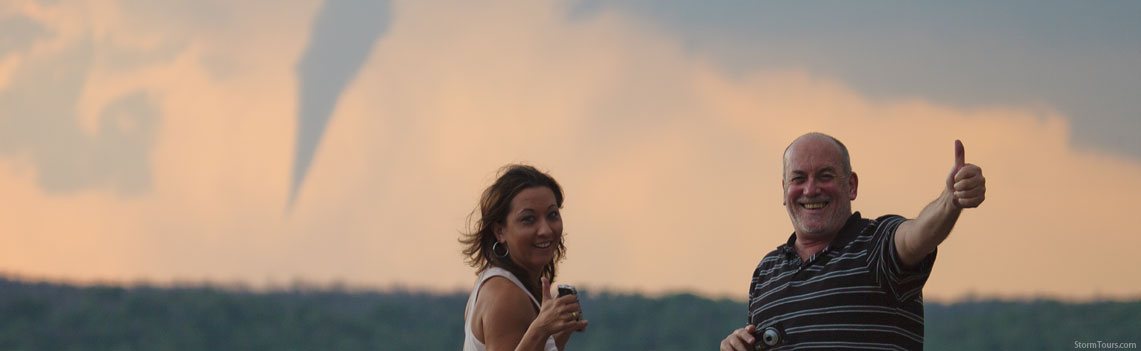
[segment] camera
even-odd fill
[[[577,295],[577,290],[574,286],[567,284],[558,284],[557,288],[558,290],[558,298],[566,295]]]
[[[578,295],[577,289],[573,286],[568,284],[559,284],[557,287],[558,293],[558,297],[569,295]],[[574,318],[577,320],[581,320],[582,316],[581,312],[578,312],[578,315]]]
[[[766,350],[781,345],[783,342],[783,336],[780,330],[772,325],[755,331],[754,336],[756,340],[754,343],[754,350]]]

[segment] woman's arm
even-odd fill
[[[555,299],[551,297],[548,282],[544,279],[544,300],[539,312],[535,312],[530,300],[526,293],[505,279],[492,278],[485,283],[480,293],[481,301],[485,300],[488,305],[484,306],[482,315],[484,343],[488,350],[522,350],[543,351],[548,338],[554,335],[575,330],[585,329],[587,322],[574,320],[571,312],[580,312],[580,307],[575,296],[566,296]],[[565,346],[566,338],[562,338],[560,349]]]
[[[480,302],[485,303],[482,316],[484,343],[488,351],[499,350],[529,350],[542,351],[549,335],[539,328],[532,328],[531,324],[537,315],[529,298],[523,291],[506,279],[496,277],[488,280],[480,290]]]

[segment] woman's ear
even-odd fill
[[[503,242],[505,241],[504,234],[504,229],[505,231],[504,225],[498,223],[494,225],[494,229],[493,229],[495,237],[497,242]]]

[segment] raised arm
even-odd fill
[[[490,351],[523,350],[541,351],[550,332],[537,328],[532,328],[532,322],[536,316],[531,303],[525,292],[506,279],[498,278],[491,278],[484,285],[481,298],[489,304],[483,319],[483,333],[486,349]]]
[[[902,263],[908,267],[913,267],[934,250],[947,238],[958,219],[962,209],[978,207],[985,199],[985,180],[980,167],[964,162],[965,152],[961,141],[955,140],[955,162],[952,170],[947,179],[946,185],[941,194],[923,209],[917,218],[906,221],[900,225],[895,235],[894,243]]]
[[[495,299],[488,308],[483,327],[486,349],[490,351],[501,350],[530,351],[544,351],[547,340],[550,336],[570,331],[585,329],[588,322],[584,320],[579,321],[571,318],[571,312],[582,313],[576,296],[572,295],[554,298],[550,291],[550,282],[542,277],[543,299],[539,312],[535,312],[526,293],[505,280],[492,278],[486,283],[488,288],[496,289]],[[565,347],[565,338],[562,342]]]

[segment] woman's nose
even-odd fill
[[[547,236],[554,235],[554,231],[552,227],[552,223],[546,220],[542,220],[539,224],[538,232],[537,234],[541,236]]]

